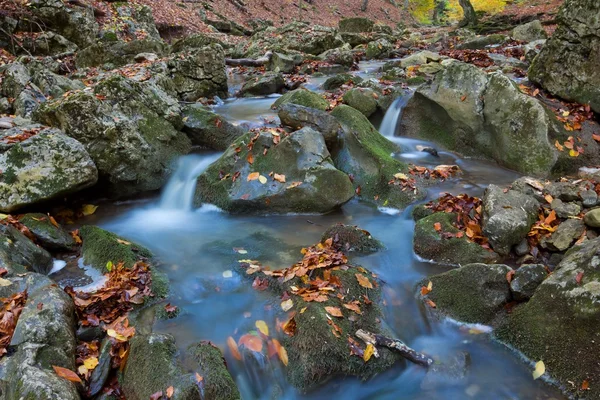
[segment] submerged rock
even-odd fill
[[[528,265],[523,265],[516,270],[510,284],[511,292],[515,301],[525,301],[531,298],[537,288],[546,278],[548,274],[544,265],[538,264],[526,264]]]
[[[244,97],[255,96],[262,96],[280,92],[285,86],[285,82],[282,75],[279,73],[271,72],[267,72],[255,77],[251,77],[245,82],[240,91],[240,95]]]
[[[517,307],[508,315],[508,319],[495,331],[497,338],[521,352],[531,360],[543,360],[548,374],[551,378],[556,379],[570,395],[579,396],[581,383],[585,381],[589,382],[589,390],[585,391],[585,398],[596,398],[600,396],[600,367],[597,362],[597,355],[600,350],[600,277],[598,273],[600,265],[600,239],[594,239],[572,248],[553,272],[539,286],[529,301]]]
[[[326,212],[340,206],[354,196],[354,190],[348,176],[334,167],[322,134],[310,128],[304,128],[282,138],[277,145],[271,132],[260,132],[254,140],[251,134],[246,134],[239,139],[214,163],[199,177],[195,197],[195,203],[210,202],[230,212],[274,212],[278,213],[297,212]],[[248,143],[252,143],[252,149],[248,150]],[[235,148],[240,148],[239,154]]]
[[[344,252],[354,252],[362,254],[367,254],[376,252],[385,248],[385,246],[378,240],[372,237],[370,233],[356,226],[353,226],[341,224],[336,224],[326,230],[322,235],[321,242],[325,242],[330,237],[333,241],[333,246],[338,249]]]
[[[478,264],[469,264],[459,268],[451,270],[442,274],[429,277],[422,282],[424,286],[428,286],[428,281],[432,282],[432,290],[423,297],[434,302],[437,310],[459,321],[470,323],[489,323],[511,298],[510,287],[506,277],[511,268],[505,265],[492,265],[476,263]]]
[[[469,241],[466,236],[458,237],[455,236],[460,231],[451,224],[457,219],[455,213],[440,213],[438,212],[420,219],[416,222],[413,242],[415,253],[426,260],[431,260],[438,263],[452,265],[464,265],[474,263],[496,263],[499,259],[499,255],[492,251],[484,248],[479,244]],[[453,237],[446,238],[442,237],[445,232],[454,235]],[[438,222],[441,228],[439,232],[434,228]]]
[[[216,150],[224,150],[246,132],[243,129],[229,122],[220,116],[200,105],[192,104],[182,108],[182,113],[184,124],[183,130],[191,140],[192,144]]]
[[[0,211],[11,212],[25,206],[34,204],[75,192],[95,184],[98,178],[98,172],[90,156],[82,144],[57,129],[45,128],[39,125],[28,125],[4,130],[0,134],[0,138],[4,139],[17,138],[0,144],[0,169],[2,173],[0,177]],[[25,137],[24,141],[18,138]]]

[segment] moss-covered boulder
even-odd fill
[[[338,135],[341,129],[341,125],[336,118],[332,116],[327,112],[291,103],[285,103],[279,107],[278,115],[282,124],[295,129],[300,129],[304,127],[309,127],[321,133],[323,136],[328,147],[332,146],[337,140]]]
[[[192,142],[192,144],[215,150],[224,150],[246,132],[237,125],[234,125],[217,114],[198,104],[192,104],[182,108],[182,113],[184,124],[183,130],[188,136]]]
[[[60,128],[68,135],[81,142],[98,168],[100,182],[106,186],[113,195],[127,195],[138,192],[159,189],[165,183],[173,169],[175,160],[180,156],[189,152],[191,148],[189,137],[175,128],[182,125],[179,103],[151,82],[140,82],[115,74],[103,80],[95,87],[93,92],[79,91],[67,96],[43,104],[36,112],[35,118],[44,124]]]
[[[150,38],[140,39],[141,40],[109,42],[99,42],[76,53],[76,64],[78,68],[104,66],[110,69],[133,63],[136,56],[141,53],[153,53],[162,56],[166,54],[168,50],[167,46],[162,40]]]
[[[513,39],[525,42],[532,42],[538,40],[542,40],[547,38],[547,34],[543,27],[542,23],[538,19],[530,22],[520,25],[514,28],[511,35]]]
[[[199,177],[195,195],[195,203],[209,202],[231,212],[272,212],[276,213],[299,212],[327,212],[342,205],[354,196],[354,191],[348,176],[334,167],[322,134],[310,128],[304,128],[274,142],[274,136],[268,131],[259,132],[255,139],[250,133],[240,138],[214,163]]]
[[[360,112],[367,117],[371,116],[377,109],[377,102],[375,98],[379,96],[371,89],[367,88],[353,88],[348,91],[344,94],[343,99],[344,103],[356,109]]]
[[[380,241],[376,239],[367,231],[359,228],[360,227],[341,224],[336,224],[326,230],[322,235],[321,242],[325,242],[327,239],[331,238],[334,247],[344,252],[349,253],[353,252],[361,254],[367,254],[376,252],[385,248],[385,247]]]
[[[60,251],[73,251],[76,247],[76,243],[72,236],[61,226],[57,226],[52,223],[47,215],[39,213],[29,213],[19,217],[19,222],[26,226],[35,237],[37,242],[46,249]]]
[[[511,298],[510,287],[506,277],[511,268],[505,265],[495,264],[490,265],[477,263],[463,266],[446,272],[442,274],[429,277],[424,280],[418,285],[419,289],[432,283],[430,292],[424,295],[419,291],[422,298],[433,301],[436,306],[436,310],[457,320],[469,323],[489,323]]]
[[[590,105],[593,110],[600,113],[600,72],[598,66],[600,62],[600,18],[600,3],[593,0],[570,0],[564,2],[558,14],[558,27],[552,36],[546,43],[538,56],[534,59],[528,74],[529,79],[555,95],[567,100]]]
[[[366,57],[369,59],[381,59],[389,57],[390,53],[394,50],[394,46],[387,40],[382,38],[375,41],[369,42],[366,49]]]
[[[54,32],[42,32],[39,36],[29,37],[24,37],[22,47],[24,55],[27,52],[32,55],[41,56],[50,56],[74,52],[79,48],[76,44],[61,35]]]
[[[173,42],[171,46],[171,52],[176,53],[181,52],[187,50],[203,48],[204,47],[211,44],[217,44],[226,49],[227,45],[216,37],[212,36],[202,33],[196,33],[181,38]]]
[[[323,89],[328,90],[334,90],[346,84],[360,84],[364,80],[359,76],[348,73],[342,73],[331,77],[326,80],[323,84]]]
[[[267,66],[268,70],[276,72],[284,73],[288,74],[293,73],[296,67],[301,64],[303,58],[300,54],[294,55],[289,55],[281,53],[276,52],[272,54],[272,55]]]
[[[263,96],[280,92],[285,86],[285,82],[282,75],[280,73],[272,72],[267,72],[255,77],[250,77],[243,85],[240,91],[240,96],[246,97],[257,96]]]
[[[334,65],[341,65],[345,67],[349,68],[353,66],[355,62],[354,53],[348,44],[343,47],[329,50],[319,55],[319,57],[321,60]],[[323,73],[322,68],[319,68],[319,71]]]
[[[519,351],[532,360],[537,361],[542,360],[550,377],[558,381],[571,396],[591,399],[600,397],[600,368],[596,356],[600,350],[600,278],[599,265],[600,239],[594,239],[574,247],[569,251],[553,273],[541,283],[529,301],[513,310],[504,324],[495,331],[497,338]],[[589,385],[589,390],[580,389],[586,380]]]
[[[451,265],[464,265],[472,263],[496,263],[499,259],[498,254],[490,250],[484,248],[479,244],[469,241],[466,235],[456,238],[456,234],[460,232],[453,224],[456,219],[456,214],[452,213],[435,213],[420,219],[416,222],[413,242],[415,253],[426,260],[430,260],[437,263]],[[440,230],[436,230],[436,227],[439,222]]]
[[[237,400],[241,398],[239,391],[228,370],[221,351],[210,342],[202,342],[188,347],[187,352],[197,365],[199,374],[203,377],[204,386],[203,399],[224,400]]]
[[[398,208],[403,208],[417,199],[424,197],[425,192],[416,187],[412,190],[403,191],[401,186],[390,184],[395,174],[408,172],[408,166],[392,157],[391,154],[400,150],[394,144],[381,135],[361,112],[347,105],[340,105],[333,110],[331,114],[339,121],[342,127],[337,144],[332,150],[333,159],[337,168],[353,176],[353,183],[357,192],[364,200],[373,201],[380,205]]]
[[[95,184],[98,178],[98,172],[91,158],[82,144],[57,129],[45,128],[39,125],[27,125],[0,131],[0,139],[8,140],[0,145],[0,169],[2,173],[0,177],[0,211],[11,212],[25,206],[72,193]],[[8,139],[26,137],[21,141]]]
[[[352,18],[345,18],[340,20],[339,25],[339,30],[342,32],[350,32],[355,33],[370,32],[373,30],[374,22],[368,18],[360,17],[354,17]]]
[[[278,109],[282,104],[290,103],[312,108],[324,111],[328,108],[329,104],[323,97],[318,94],[304,88],[300,88],[286,93],[282,96],[276,100],[272,106],[273,109]]]
[[[37,246],[28,238],[15,228],[9,225],[0,224],[0,263],[2,267],[7,269],[9,274],[16,274],[23,273],[27,271],[37,272],[42,274],[46,274],[52,269],[52,256],[45,250]]]
[[[403,111],[400,122],[403,135],[432,141],[446,148],[466,155],[493,159],[503,166],[527,174],[548,177],[559,164],[559,157],[566,157],[554,147],[555,140],[563,141],[565,133],[557,124],[556,119],[544,105],[536,99],[521,92],[515,83],[501,73],[487,74],[475,66],[458,62],[454,62],[447,65],[445,69],[437,73],[432,82],[419,87]]]

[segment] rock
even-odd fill
[[[433,363],[428,369],[424,379],[421,383],[421,389],[426,390],[434,390],[440,387],[448,387],[448,386],[464,384],[466,382],[471,364],[471,358],[468,352],[460,352],[452,356],[444,357],[441,361]]]
[[[36,112],[35,119],[44,124],[57,127],[83,144],[97,167],[102,184],[107,186],[111,193],[122,196],[161,188],[173,170],[173,162],[180,156],[189,152],[191,147],[190,140],[175,128],[182,126],[179,103],[151,82],[138,82],[115,74],[97,83],[93,92],[81,91],[43,104]]]
[[[545,39],[548,37],[540,21],[539,20],[535,20],[525,24],[515,27],[512,32],[512,38],[519,41],[528,42]]]
[[[466,41],[458,45],[456,48],[461,50],[468,49],[472,49],[476,50],[483,49],[489,46],[497,46],[505,43],[510,39],[506,36],[501,34],[494,34],[487,36],[480,36]]]
[[[600,228],[600,208],[596,208],[587,212],[584,217],[584,221],[587,226],[594,228]]]
[[[294,72],[296,67],[302,62],[302,58],[297,56],[283,54],[276,52],[272,54],[272,55],[269,61],[267,69],[271,71],[289,74]]]
[[[28,238],[12,226],[8,225],[0,225],[0,241],[2,245],[0,248],[0,263],[2,267],[7,268],[10,274],[17,273],[15,274],[23,273],[27,271],[36,272],[43,274],[47,274],[52,268],[52,256],[45,250],[37,246]]]
[[[129,36],[136,37],[149,37],[160,41],[161,37],[155,23],[151,7],[147,5],[136,5],[134,6],[121,3],[116,8],[116,12],[120,18],[120,20],[124,26],[118,27],[122,30],[125,30]],[[108,29],[105,25],[103,28]]]
[[[557,198],[552,201],[551,206],[552,210],[554,210],[559,218],[568,218],[573,216],[577,216],[581,211],[581,207],[575,203],[566,203],[561,200]]]
[[[348,45],[346,48],[342,47],[342,48],[331,49],[319,55],[320,59],[330,64],[337,65],[341,65],[348,68],[352,67],[355,62],[353,52]],[[323,68],[324,66],[319,67],[319,72],[327,74],[327,73]]]
[[[41,20],[47,28],[50,28],[82,48],[92,45],[95,41],[99,28],[94,16],[92,7],[85,7],[75,6],[71,7],[59,0],[32,0],[28,6],[33,15]]]
[[[288,103],[295,104],[320,110],[324,111],[328,108],[329,104],[323,97],[318,94],[313,92],[306,89],[301,88],[286,93],[275,101],[271,108],[276,109],[284,104]]]
[[[406,79],[406,72],[404,69],[400,68],[394,68],[388,70],[382,75],[382,79],[392,81],[405,81]]]
[[[340,35],[343,41],[347,43],[352,47],[356,47],[357,46],[366,44],[370,42],[372,38],[368,35],[359,33],[344,32],[340,32]]]
[[[522,239],[519,243],[518,245],[514,246],[514,251],[516,255],[520,257],[525,255],[529,253],[530,251],[530,247],[528,242],[526,239]]]
[[[8,357],[4,357],[0,363],[0,368],[3,372],[1,382],[3,397],[7,399],[21,399],[32,398],[46,400],[62,399],[69,400],[80,400],[76,385],[58,376],[53,370],[52,365],[75,370],[76,341],[74,332],[75,322],[75,307],[70,297],[47,277],[33,273],[11,279],[19,288],[13,292],[28,290],[28,300],[18,320],[10,345],[13,353]]]
[[[49,56],[75,52],[79,48],[76,44],[61,35],[54,32],[42,32],[39,36],[31,37],[24,37],[22,46],[24,50],[27,50],[30,54],[38,56]]]
[[[326,230],[322,235],[321,242],[325,242],[329,238],[333,238],[333,246],[344,252],[354,252],[362,254],[368,254],[373,253],[385,248],[385,246],[378,240],[372,237],[370,233],[356,226],[353,226],[341,224],[336,224]]]
[[[342,73],[328,78],[323,84],[323,89],[328,90],[334,90],[344,85],[349,83],[358,84],[364,81],[360,76],[356,76],[349,73]]]
[[[432,82],[419,87],[404,109],[400,121],[401,126],[400,131],[404,135],[432,141],[449,149],[468,155],[493,159],[501,165],[525,174],[547,176],[557,167],[565,155],[557,152],[553,144],[558,138],[562,128],[557,125],[555,118],[544,105],[537,100],[520,92],[517,86],[507,77],[501,73],[487,74],[474,66],[458,62],[452,62],[436,75]]]
[[[585,394],[586,398],[596,398],[600,396],[600,367],[597,362],[597,355],[600,350],[599,334],[600,330],[600,284],[598,272],[600,261],[598,254],[600,250],[600,239],[594,239],[576,246],[569,250],[554,272],[541,283],[529,301],[513,309],[504,323],[495,330],[496,338],[522,353],[531,360],[543,360],[549,377],[559,382],[569,396],[580,396],[579,384],[572,386],[567,382],[589,382],[589,389]]]
[[[416,200],[424,197],[425,191],[416,186],[414,190],[404,191],[400,186],[388,184],[395,174],[408,172],[407,165],[391,157],[392,153],[399,151],[397,147],[378,132],[364,115],[357,110],[347,105],[339,105],[331,113],[340,123],[342,127],[337,144],[332,150],[332,157],[337,168],[352,176],[357,193],[364,199],[371,201],[376,198],[377,204],[401,209]]]
[[[354,196],[354,190],[348,176],[334,167],[322,134],[310,128],[306,127],[283,138],[276,146],[270,132],[260,132],[251,150],[246,149],[252,134],[245,134],[199,177],[195,197],[195,203],[209,202],[231,212],[273,212],[277,213],[300,212],[327,212],[340,206]],[[270,176],[270,171],[285,177],[278,180]],[[260,178],[249,180],[250,173],[262,174]],[[236,175],[236,179],[221,177],[228,174]],[[235,150],[237,146],[243,148],[239,154]],[[247,161],[248,157],[254,160],[252,164]],[[264,148],[269,150],[263,155]]]
[[[11,212],[22,207],[69,194],[95,184],[98,178],[98,173],[96,167],[83,146],[78,142],[56,129],[44,128],[38,125],[27,125],[23,127],[17,127],[2,131],[0,136],[4,138],[33,134],[32,136],[16,143],[0,143],[0,169],[2,173],[0,180],[0,210],[4,212]]]
[[[588,208],[595,207],[598,203],[598,195],[595,191],[590,189],[591,190],[582,190],[579,194],[582,200],[583,207]]]
[[[340,74],[345,72],[349,70],[349,67],[343,65],[337,64],[327,64],[323,65],[318,66],[318,73],[320,74],[327,75]]]
[[[369,59],[380,59],[387,58],[394,49],[393,45],[385,39],[380,39],[375,41],[369,42],[366,49],[366,57]]]
[[[212,36],[207,35],[203,33],[197,33],[188,35],[176,41],[172,44],[171,49],[172,53],[177,53],[188,50],[195,49],[200,49],[206,46],[213,44],[217,44],[224,48],[228,47],[224,42],[217,38]]]
[[[543,39],[545,40],[538,40],[528,43],[523,46],[523,48],[525,55],[525,61],[530,64],[533,62],[534,58],[538,55],[545,44],[547,40]]]
[[[61,97],[64,93],[81,89],[85,89],[85,85],[81,82],[76,80],[72,80],[62,75],[57,74],[44,68],[33,72],[32,77],[32,81],[43,95],[47,97],[51,96],[55,98]]]
[[[136,55],[135,54],[134,61],[137,63],[149,62],[153,62],[158,61],[159,57],[156,53],[148,52],[143,52]]]
[[[31,79],[29,71],[22,63],[14,62],[2,67],[3,78],[0,84],[0,93],[9,98],[16,98],[26,87],[29,83]]]
[[[356,109],[360,112],[367,117],[371,116],[375,112],[377,108],[377,102],[375,98],[377,96],[373,90],[369,89],[357,88],[353,88],[348,91],[344,94],[343,99],[344,103]]]
[[[505,193],[502,188],[495,185],[490,185],[485,191],[482,203],[482,228],[483,233],[488,239],[494,251],[502,255],[508,255],[512,246],[520,243],[527,235],[531,227],[537,219],[538,210],[540,205],[533,197],[511,190]]]
[[[321,133],[323,136],[328,147],[336,141],[341,128],[340,124],[335,117],[332,116],[327,112],[291,103],[286,103],[279,107],[278,115],[282,124],[296,129],[300,129],[304,127],[309,127]]]
[[[424,297],[434,302],[438,311],[462,322],[473,323],[490,323],[496,315],[511,298],[510,287],[506,277],[511,268],[505,265],[492,265],[478,263],[466,265],[462,267],[448,271],[442,274],[429,277],[421,282],[424,286],[428,286],[428,281],[432,282],[432,291]]]
[[[79,51],[76,56],[76,64],[78,68],[104,66],[108,69],[120,67],[135,62],[135,57],[141,53],[154,53],[162,56],[166,54],[167,50],[165,43],[160,40],[149,38],[139,40],[111,42],[100,42]]]
[[[203,342],[192,345],[187,349],[187,353],[190,354],[194,361],[198,366],[198,373],[204,378],[203,395],[202,399],[225,400],[240,400],[241,396],[229,372],[221,351],[210,342]]]
[[[416,222],[413,243],[415,253],[419,256],[427,260],[442,264],[451,265],[464,265],[474,263],[496,263],[499,259],[498,254],[479,245],[468,240],[465,236],[461,237],[452,237],[447,239],[443,238],[442,233],[448,233],[455,234],[460,231],[451,224],[456,219],[456,215],[452,213],[436,213],[420,219]],[[439,222],[441,226],[441,232],[436,231],[434,225]]]
[[[556,96],[582,104],[589,104],[595,112],[600,112],[600,72],[597,67],[600,63],[600,21],[597,17],[600,13],[600,3],[593,0],[570,0],[561,6],[558,16],[558,26],[552,37],[548,40],[538,56],[534,60],[528,73],[529,79]]]
[[[89,395],[94,396],[101,392],[111,370],[112,356],[111,358],[112,342],[108,336],[102,342],[99,351],[98,360],[98,364],[91,373],[89,383]]]
[[[580,190],[578,186],[570,182],[553,182],[546,185],[544,189],[546,193],[551,195],[554,199],[558,199],[565,202],[572,202],[580,200],[579,191]]]
[[[339,30],[342,32],[360,33],[365,32],[371,32],[374,26],[374,22],[368,18],[360,17],[355,17],[351,18],[344,18],[339,21]]]
[[[428,64],[430,62],[439,62],[442,58],[438,53],[434,53],[430,51],[424,50],[426,51],[420,51],[412,54],[400,60],[400,67],[405,68],[412,66],[419,66],[424,64]]]
[[[262,96],[280,92],[285,86],[285,82],[281,73],[267,72],[255,77],[251,77],[245,82],[240,91],[240,96],[246,97],[255,96]]]
[[[548,275],[545,266],[540,264],[528,264],[522,266],[516,270],[510,283],[510,287],[513,298],[517,301],[526,301],[530,299],[539,285],[544,281]]]
[[[49,219],[48,215],[40,213],[28,213],[19,218],[19,222],[28,228],[35,237],[37,242],[42,246],[47,249],[59,251],[73,251],[76,247],[75,239],[61,226],[55,226]]]
[[[184,124],[183,130],[191,140],[192,144],[215,150],[224,150],[246,132],[243,129],[231,123],[214,113],[197,104],[192,104],[182,108],[182,113]]]

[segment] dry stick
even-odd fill
[[[226,58],[225,61],[226,65],[233,66],[240,66],[259,67],[268,64],[271,58],[273,53],[269,51],[264,56],[257,59],[251,59],[247,58],[237,59]]]
[[[434,360],[425,354],[417,352],[417,351],[407,346],[405,343],[398,339],[392,339],[378,334],[374,334],[361,329],[356,332],[356,336],[365,342],[378,346],[386,347],[399,353],[403,357],[416,364],[427,367],[433,364]]]

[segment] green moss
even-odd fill
[[[188,351],[199,365],[199,369],[198,373],[204,378],[204,399],[209,400],[237,400],[242,398],[227,368],[220,350],[208,342],[202,342],[202,343],[190,346]]]
[[[417,221],[433,214],[433,211],[429,208],[424,205],[424,204],[420,204],[415,206],[414,207],[411,214],[412,214],[414,220]]]
[[[170,292],[170,285],[168,276],[166,274],[155,267],[150,267],[151,274],[152,278],[152,284],[151,289],[154,296],[154,301],[159,299],[163,299],[168,297]]]
[[[321,239],[321,243],[332,237],[334,245],[343,251],[348,252],[356,252],[366,254],[375,252],[384,248],[384,245],[378,240],[372,237],[370,233],[355,226],[351,226],[342,224],[336,224],[325,231]]]
[[[425,77],[420,76],[417,76],[409,78],[406,81],[407,85],[412,86],[418,86],[426,82],[427,81]]]
[[[310,91],[306,89],[301,88],[287,93],[282,96],[276,100],[272,106],[273,109],[277,109],[281,105],[288,103],[300,105],[317,109],[324,111],[328,108],[329,104],[325,99],[318,94]]]
[[[445,148],[451,150],[456,149],[456,136],[454,135],[448,130],[431,119],[423,116],[421,116],[419,120],[419,136],[425,140],[430,140],[441,145]]]

